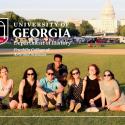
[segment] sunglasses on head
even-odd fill
[[[49,75],[53,76],[55,74],[53,73],[46,73]]]
[[[76,73],[72,73],[72,75],[76,75],[80,73],[78,72],[74,72]]]
[[[35,74],[33,73],[27,73],[28,76],[33,75]]]
[[[108,75],[104,75],[104,77],[109,76],[111,76],[111,74],[106,74]]]

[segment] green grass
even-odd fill
[[[45,45],[47,46],[43,45],[24,45],[22,46],[18,45],[6,44],[2,44],[4,45],[0,45],[1,50],[3,47],[3,49],[8,48],[8,49],[17,48],[35,48],[48,49],[48,48],[53,49],[64,49],[68,48],[81,49],[92,49],[90,48],[97,49],[103,49],[101,48],[106,49],[125,49],[125,44],[106,44],[102,47],[97,45],[93,45],[93,47],[88,47],[88,45],[86,44],[77,44],[68,46],[64,45],[61,46],[57,45]]]
[[[124,56],[120,55],[121,56],[113,55],[93,55],[73,54],[65,54],[64,56],[63,63],[67,65],[69,70],[70,70],[75,67],[79,67],[81,71],[81,77],[84,77],[87,73],[87,68],[89,64],[93,63],[97,64],[100,67],[101,71],[101,75],[105,69],[109,69],[113,71],[115,74],[116,78],[119,82],[123,90],[124,90],[125,80],[125,73],[124,75],[125,69],[125,60]],[[0,118],[0,124],[3,125],[3,124],[8,125],[8,124],[25,125],[29,124],[32,125],[36,124],[37,125],[65,125],[63,124],[70,125],[68,124],[77,125],[77,124],[84,125],[124,125],[125,121],[125,118],[109,118],[103,117],[105,118],[96,117],[98,118],[86,117],[88,118],[78,117],[74,118],[70,117],[63,117],[57,118],[59,117],[49,118],[45,117],[35,118],[18,118],[14,117],[16,118]],[[32,56],[27,57],[23,57],[5,56],[0,56],[0,66],[2,65],[6,65],[9,69],[9,75],[14,81],[14,94],[18,89],[18,87],[20,82],[22,78],[23,73],[25,69],[31,66],[35,68],[38,73],[39,80],[45,73],[45,69],[47,64],[53,61],[53,55],[46,55],[48,56],[38,57],[30,57]],[[25,110],[0,110],[0,116],[125,116],[125,112],[119,112],[103,111],[96,113],[90,113],[80,112],[76,114],[74,113],[68,113],[65,111],[63,111],[59,113],[52,110],[48,112],[44,113],[41,109],[29,109]]]

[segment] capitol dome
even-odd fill
[[[103,18],[101,19],[115,19],[115,13],[114,8],[110,0],[107,0],[107,1],[102,11],[101,17]]]

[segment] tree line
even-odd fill
[[[82,22],[79,27],[76,27],[74,23],[72,22],[68,22],[68,25],[65,27],[61,27],[54,25],[52,26],[54,27],[44,27],[48,29],[53,28],[61,28],[63,32],[64,30],[65,32],[66,27],[69,31],[71,36],[79,36],[91,34],[91,36],[94,32],[94,31],[93,27],[87,22],[89,21],[82,21]],[[47,23],[51,22],[53,22],[48,20],[42,19],[30,19],[28,20],[23,17],[22,17],[18,15],[13,12],[9,11],[10,12],[7,12],[0,14],[0,18],[9,18],[9,29],[10,33],[9,31],[10,34],[8,35],[12,36],[12,34],[11,34],[13,29],[14,29],[13,23],[15,22],[19,22],[21,23],[25,22],[29,23],[27,22],[32,23],[36,23],[49,22]],[[52,21],[56,23],[60,23],[62,22]],[[65,23],[64,21],[63,23]],[[30,28],[32,28],[31,26]],[[39,26],[38,28],[40,28]]]
[[[68,22],[68,23],[67,27],[61,27],[55,26],[57,25],[53,26],[54,29],[55,28],[62,28],[62,31],[65,31],[66,28],[69,30],[71,36],[80,36],[89,35],[93,35],[95,33],[94,29],[90,23],[88,21],[84,20],[83,20],[80,25],[79,27],[75,27],[77,26],[72,22]],[[20,16],[11,11],[8,12],[2,13],[0,14],[0,18],[9,18],[9,35],[12,36],[12,34],[11,34],[13,29],[14,29],[13,23],[16,22],[21,22],[19,23],[23,22],[21,23],[25,22],[34,23],[32,22],[36,23],[49,22],[53,22],[48,20],[42,19],[30,19],[28,20],[23,17]],[[123,26],[119,26],[118,29],[117,35],[124,36],[125,36],[125,25]],[[60,23],[62,22],[52,21],[56,23]],[[52,27],[46,27],[44,27],[48,29],[52,28]],[[65,23],[64,21],[63,23]],[[32,28],[31,26],[30,28]]]

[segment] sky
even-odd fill
[[[78,20],[81,19],[95,19],[99,18],[101,12],[107,0],[0,0],[0,13],[7,11],[13,11],[17,14],[27,19],[36,18],[41,18],[51,20],[60,20],[64,21],[72,19]],[[116,16],[119,19],[125,19],[125,0],[111,0],[115,10]]]

